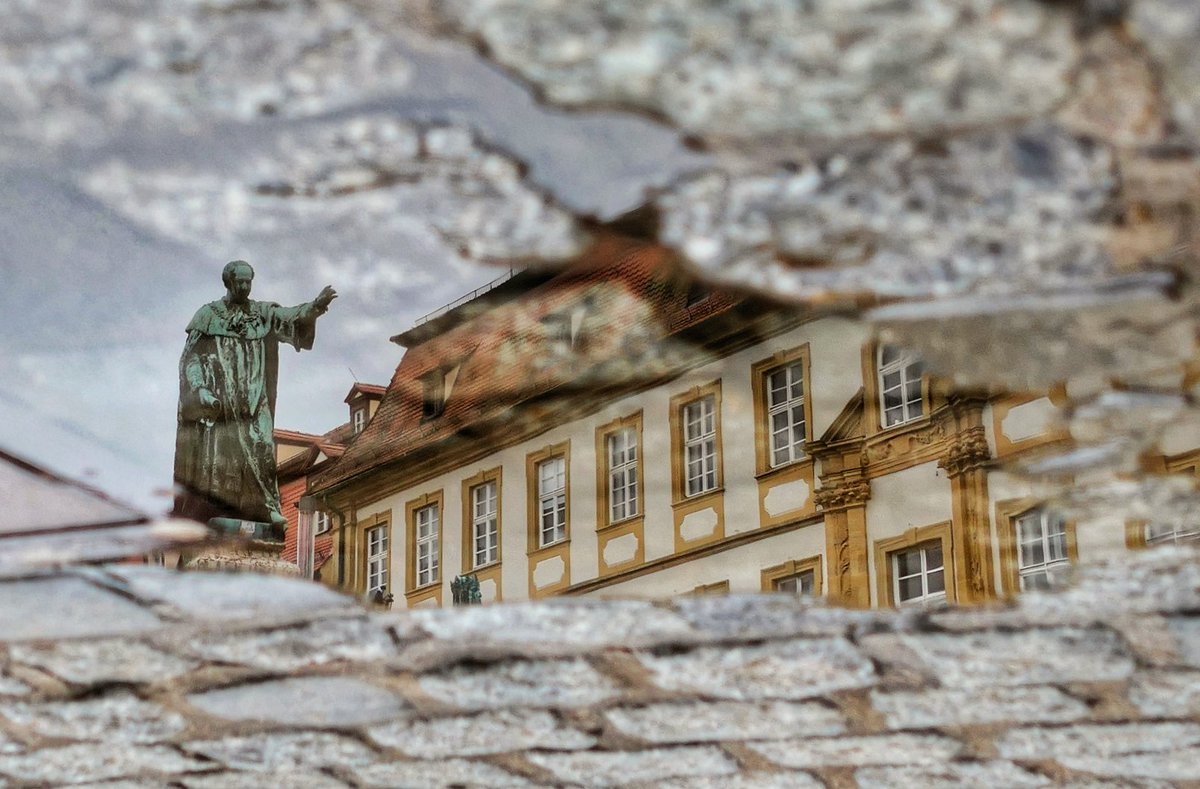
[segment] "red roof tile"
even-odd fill
[[[313,475],[313,489],[327,488],[381,464],[391,462],[443,440],[514,405],[546,394],[650,381],[679,370],[679,360],[667,338],[737,305],[743,298],[731,292],[719,291],[690,309],[686,304],[686,286],[671,251],[620,237],[600,237],[573,265],[518,297],[495,306],[410,349],[401,360],[374,417],[337,462]],[[461,368],[440,416],[423,419],[423,375],[457,366]],[[545,320],[552,316],[580,324],[574,351],[558,353]],[[692,350],[691,343],[676,343],[678,351]]]

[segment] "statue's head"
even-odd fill
[[[231,303],[244,303],[248,301],[251,289],[254,272],[250,264],[243,260],[235,260],[227,263],[222,272],[222,281],[227,290],[228,298]]]

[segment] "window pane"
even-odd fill
[[[926,569],[927,572],[942,567],[944,563],[942,549],[940,542],[925,549]]]
[[[929,573],[927,577],[927,586],[929,594],[936,593],[945,591],[944,580],[944,569],[939,569]]]
[[[905,551],[895,555],[896,572],[901,576],[910,576],[919,573],[921,570],[920,556],[918,551]]]
[[[915,576],[908,578],[901,578],[899,581],[899,602],[920,598],[923,593],[923,589],[920,576]]]
[[[774,590],[778,592],[784,592],[794,594],[797,592],[797,578],[794,576],[785,578],[774,580]]]

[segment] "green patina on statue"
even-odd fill
[[[254,272],[248,262],[237,260],[226,265],[221,276],[227,292],[224,298],[202,306],[189,323],[179,370],[180,389],[174,474],[177,487],[175,515],[195,519],[228,518],[269,523],[280,529],[287,521],[282,513],[276,477],[276,460],[273,436],[278,364],[278,343],[289,343],[298,351],[313,348],[316,319],[326,311],[337,293],[327,285],[313,301],[290,308],[249,299]]]

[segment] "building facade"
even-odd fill
[[[862,324],[831,310],[798,310],[742,294],[707,289],[688,279],[664,250],[609,236],[561,275],[531,273],[394,338],[408,348],[371,422],[338,462],[314,475],[311,486],[343,524],[334,552],[337,585],[361,594],[383,589],[410,606],[449,605],[455,575],[475,574],[486,602],[558,595],[663,596],[692,593],[779,591],[817,595],[854,607],[982,601],[1053,583],[1075,561],[1166,537],[1165,527],[1115,522],[1082,531],[1038,505],[1033,484],[1000,469],[1000,461],[1062,445],[1070,439],[1055,423],[1060,392],[998,395],[954,391],[927,375],[913,353],[876,342]],[[1180,435],[1162,457],[1163,467],[1195,469],[1200,439]]]

